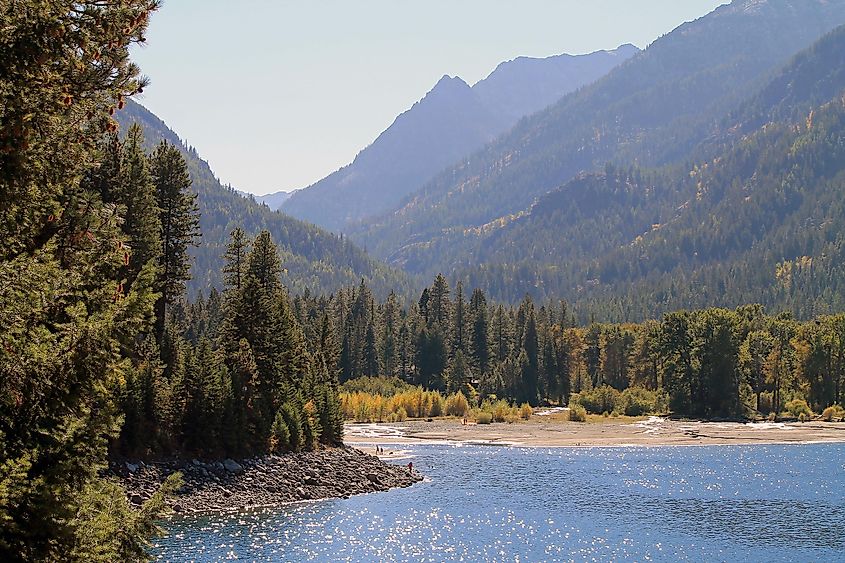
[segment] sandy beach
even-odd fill
[[[417,420],[394,423],[347,423],[345,430],[345,442],[350,445],[369,444],[387,445],[426,442],[450,442],[542,447],[650,446],[680,445],[773,444],[790,444],[845,441],[845,424],[816,421],[803,423],[765,422],[744,423],[732,422],[710,422],[675,420],[658,417],[644,417],[640,419],[611,419],[582,423],[570,422],[559,414],[544,416],[535,414],[531,419],[510,424],[502,423],[480,425],[472,423],[463,426],[460,419],[437,419],[430,422]]]

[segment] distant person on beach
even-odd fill
[[[411,462],[409,462],[407,467],[408,467],[409,474],[413,472],[413,463]]]

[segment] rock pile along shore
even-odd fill
[[[113,462],[109,470],[121,479],[132,504],[139,505],[151,496],[167,476],[176,471],[182,472],[185,484],[171,504],[176,513],[188,513],[243,509],[253,507],[277,505],[296,501],[332,498],[346,498],[354,494],[384,491],[398,487],[407,487],[423,479],[417,471],[409,471],[407,467],[388,464],[378,458],[351,447],[339,447],[311,452],[257,457],[237,461],[230,459],[212,462],[204,462],[197,460],[149,463]]]

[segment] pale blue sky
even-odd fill
[[[218,177],[239,189],[259,194],[304,187],[348,163],[401,113],[423,96],[443,74],[458,75],[471,85],[489,74],[499,62],[521,56],[541,57],[562,53],[580,54],[631,42],[642,48],[684,22],[700,17],[728,0],[424,0],[413,2],[402,0],[166,0],[160,11],[152,17],[146,46],[132,51],[135,59],[153,83],[138,100],[154,112],[207,159]]]

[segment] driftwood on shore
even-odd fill
[[[243,509],[253,507],[278,505],[297,501],[348,497],[355,494],[383,491],[398,487],[406,487],[422,480],[422,475],[403,466],[392,465],[352,447],[342,447],[302,453],[256,457],[237,461],[229,459],[210,462],[196,460],[149,463],[124,461],[111,463],[110,471],[120,478],[132,503],[138,506],[153,494],[167,476],[177,471],[182,472],[185,484],[171,504],[176,513],[188,513]]]

